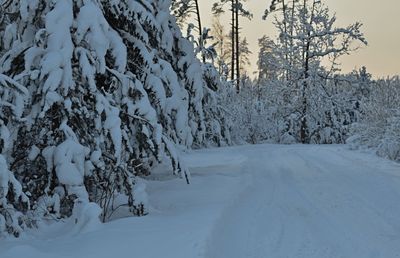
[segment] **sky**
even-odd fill
[[[364,24],[362,31],[363,31],[368,42],[368,46],[364,47],[356,52],[342,58],[341,60],[343,72],[350,72],[363,66],[366,66],[368,71],[375,77],[385,77],[400,74],[400,0],[323,0],[332,12],[337,14],[337,26],[345,26],[355,22],[360,22]],[[241,21],[243,32],[243,36],[247,37],[253,54],[251,71],[256,70],[256,66],[258,50],[257,40],[264,35],[274,36],[274,30],[271,17],[265,21],[261,19],[263,12],[272,0],[248,0],[246,6],[253,12],[254,16],[250,22],[243,17]],[[211,15],[211,5],[217,0],[200,0],[201,9],[203,20],[206,26],[211,27],[212,16]],[[229,29],[228,22],[225,29]]]

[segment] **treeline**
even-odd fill
[[[246,38],[240,34],[241,29],[238,17],[252,19],[253,15],[245,8],[245,1],[232,1],[218,1],[213,5],[214,20],[207,41],[203,41],[203,47],[209,42],[208,53],[214,53],[203,59],[215,64],[222,76],[235,86],[235,92],[231,87],[220,89],[221,103],[230,119],[232,140],[237,143],[257,143],[261,142],[282,143],[304,143],[321,144],[344,143],[351,137],[351,142],[378,149],[378,154],[398,160],[399,145],[398,120],[398,104],[395,96],[399,95],[397,78],[374,80],[365,67],[348,74],[342,74],[340,67],[340,58],[353,52],[368,44],[362,32],[362,24],[358,22],[342,27],[336,25],[337,18],[321,0],[274,0],[265,2],[268,6],[265,11],[264,22],[273,22],[277,33],[277,38],[262,36],[259,40],[259,54],[257,62],[258,71],[255,79],[250,79],[251,75],[246,72],[250,62],[249,57],[251,53]],[[187,26],[189,17],[180,15],[182,27]],[[230,21],[219,16],[226,11],[230,11]],[[201,17],[197,2],[195,10],[197,22]],[[382,97],[391,95],[383,104]],[[376,114],[374,122],[371,114]],[[187,14],[191,12],[181,12]]]
[[[277,0],[271,2],[265,13],[264,19],[273,19],[278,36],[274,38],[264,36],[259,39],[258,74],[257,79],[240,78],[241,92],[237,94],[228,93],[229,97],[225,97],[227,109],[233,112],[232,118],[233,122],[232,139],[237,142],[258,143],[262,142],[279,143],[309,143],[314,144],[351,143],[353,147],[364,147],[376,149],[378,155],[400,161],[399,104],[398,97],[400,93],[398,77],[374,80],[365,67],[348,74],[342,74],[340,67],[340,57],[350,54],[368,43],[362,32],[362,23],[356,23],[343,27],[336,27],[336,18],[322,1],[313,0],[293,1]]]

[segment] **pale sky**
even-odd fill
[[[332,13],[337,13],[337,25],[347,25],[358,21],[364,23],[363,31],[369,44],[351,55],[343,57],[341,60],[343,72],[349,72],[356,68],[359,68],[365,65],[368,71],[376,77],[382,77],[400,74],[400,0],[323,0],[330,9]],[[252,70],[254,70],[256,65],[258,51],[257,40],[264,35],[274,35],[274,31],[271,17],[266,22],[261,19],[263,12],[272,0],[248,0],[246,4],[253,13],[254,17],[250,22],[242,18],[243,35],[247,37],[250,43],[250,47],[253,53],[252,62]],[[210,27],[211,20],[211,9],[212,3],[218,0],[200,0],[202,16],[206,26]],[[228,22],[225,29],[229,30]]]

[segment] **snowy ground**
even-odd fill
[[[127,218],[108,223],[88,232],[79,232],[67,225],[59,225],[55,228],[47,228],[18,240],[0,240],[0,258],[61,258],[65,257],[84,258],[112,258],[137,257],[188,258],[195,257],[218,258],[242,258],[247,257],[268,258],[294,257],[315,258],[343,257],[354,258],[389,258],[400,257],[400,165],[366,154],[350,151],[342,146],[303,146],[257,145],[199,151],[185,157],[192,170],[192,185],[187,185],[181,180],[167,178],[149,183],[148,188],[152,205],[149,216],[141,218]]]

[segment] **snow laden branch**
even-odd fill
[[[5,88],[9,88],[16,91],[20,94],[22,94],[26,96],[28,95],[28,90],[23,86],[19,83],[11,78],[3,74],[0,74],[0,86]]]

